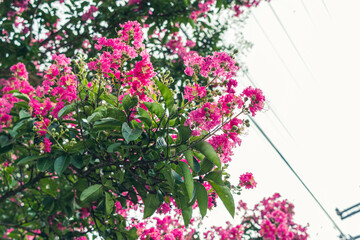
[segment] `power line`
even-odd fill
[[[277,20],[281,26],[290,42],[304,65],[307,69],[313,78],[314,79],[315,79],[313,74],[311,70],[305,61],[300,52],[296,46],[282,22],[274,9],[270,3],[269,1],[270,10],[271,9]]]
[[[322,0],[323,5],[325,9],[331,18],[331,16],[329,10],[324,0]]]
[[[262,26],[258,20],[255,16],[253,13],[252,16],[254,17],[255,21],[263,33],[265,37],[270,44],[277,56],[280,60],[287,71],[298,87],[299,85],[296,79],[292,73],[291,72],[286,63],[279,53],[278,52],[275,46],[267,34],[265,30]]]
[[[305,10],[308,16],[313,24],[314,26],[315,24],[311,15],[303,0],[301,0],[301,2],[303,6],[303,7]]]
[[[265,138],[268,142],[278,154],[293,173],[305,188],[312,197],[323,211],[327,216],[333,224],[336,229],[340,232],[341,236],[341,237],[345,237],[345,235],[340,228],[329,214],[318,200],[314,195],[309,189],[299,176],[291,166],[285,158],[265,133],[252,117],[248,115],[250,119],[255,125],[260,132]]]

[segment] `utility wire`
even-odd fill
[[[325,9],[331,18],[331,16],[329,10],[324,0],[322,0],[323,5]]]
[[[262,129],[251,116],[248,115],[250,119],[255,125],[260,132],[265,138],[268,142],[274,149],[297,178],[316,202],[323,211],[327,216],[333,224],[336,229],[340,232],[342,238],[344,236],[345,238],[345,235],[340,228],[329,214],[318,200],[314,195],[309,189],[299,176],[294,170],[285,158],[281,153]]]
[[[315,78],[311,70],[305,61],[300,52],[293,41],[285,27],[281,21],[278,15],[270,3],[269,1],[270,10],[271,9],[277,20],[281,26],[290,42],[304,65],[307,69],[313,78],[314,80]]]
[[[284,129],[291,138],[294,139],[292,135],[280,118],[277,114],[275,109],[271,106],[269,102],[266,102],[267,106],[268,104],[269,109],[274,115]],[[248,72],[244,71],[245,76],[247,77],[250,82],[254,87],[258,88],[258,87],[255,83],[255,82]]]
[[[305,10],[309,18],[314,26],[315,26],[315,24],[311,15],[309,11],[304,2],[304,0],[301,0],[301,2],[303,6],[303,7]]]
[[[265,37],[268,41],[273,49],[277,56],[280,60],[287,71],[296,84],[298,87],[299,85],[299,84],[294,76],[291,72],[286,63],[277,50],[275,46],[267,34],[265,30],[262,26],[258,20],[255,16],[254,14],[251,15],[254,17],[255,21],[263,33]]]

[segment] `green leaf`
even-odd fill
[[[119,143],[114,143],[109,146],[108,145],[107,152],[111,153],[115,152],[116,149],[122,145],[122,143],[121,143],[117,142]]]
[[[29,96],[25,94],[16,92],[12,94],[14,95],[13,96],[19,99],[21,99],[27,102],[31,101],[30,100]]]
[[[194,172],[198,173],[200,170],[200,165],[198,161],[194,156],[193,158]]]
[[[172,172],[175,172],[169,167],[171,166],[168,166],[164,167],[161,171],[161,172],[166,180],[166,182],[170,187],[171,190],[173,190],[175,184],[175,180],[173,175]]]
[[[79,169],[81,169],[83,165],[83,160],[81,155],[77,155],[79,156],[70,156],[70,161],[72,165]]]
[[[152,121],[148,112],[144,109],[140,107],[137,110],[138,113],[140,117],[137,118],[139,119],[150,127],[151,127],[152,123]]]
[[[184,162],[180,161],[178,162],[183,174],[184,178],[185,185],[189,199],[193,199],[192,198],[194,187],[193,182],[193,178],[188,165]]]
[[[222,179],[222,171],[218,170],[216,171],[211,172],[204,177],[204,181],[205,180],[209,181],[210,180],[214,182],[219,185],[224,185],[224,183]]]
[[[186,151],[182,154],[186,157],[185,158],[187,161],[192,170],[194,171],[194,164],[192,151],[188,150]]]
[[[131,129],[127,123],[125,121],[122,126],[122,133],[125,140],[128,144],[130,141],[134,141],[139,138],[140,135],[142,134],[143,130],[139,128],[137,129]]]
[[[112,213],[114,205],[114,201],[110,193],[106,192],[105,193],[105,209],[107,214],[110,215]]]
[[[159,89],[163,98],[164,98],[165,102],[166,105],[168,109],[170,109],[172,104],[174,103],[174,101],[172,93],[166,85],[161,82],[157,80],[155,80],[155,82]]]
[[[192,129],[191,131],[190,127],[186,126],[180,126],[176,129],[178,130],[177,142],[182,144],[186,143],[186,141],[190,138],[192,134]]]
[[[173,178],[175,181],[175,183],[181,183],[179,184],[184,183],[184,181],[180,175],[176,172],[172,170],[172,174]]]
[[[184,222],[186,228],[187,227],[188,227],[189,224],[191,220],[192,214],[192,209],[193,211],[192,207],[182,207],[181,209]]]
[[[4,135],[0,135],[0,147],[2,148],[6,146],[7,145],[9,145],[7,143],[9,142],[9,138],[8,137]]]
[[[163,117],[162,116],[166,113],[165,112],[162,106],[161,105],[161,104],[153,102],[144,102],[145,105],[150,112],[156,115],[159,119]]]
[[[20,119],[23,119],[31,117],[31,114],[23,110],[20,110],[19,115]]]
[[[221,167],[221,163],[220,159],[218,155],[212,146],[208,143],[204,141],[202,141],[198,143],[194,146],[194,149],[198,150],[200,152],[209,160],[216,165],[216,166]]]
[[[76,105],[75,103],[71,103],[71,104],[64,107],[58,112],[58,118],[62,118],[61,117],[70,113],[76,110]]]
[[[200,166],[200,170],[199,175],[202,175],[207,173],[213,169],[215,165],[210,161],[206,158],[205,157],[202,161],[201,159]]]
[[[122,100],[122,104],[126,113],[129,113],[131,109],[137,106],[139,102],[139,100],[138,96],[132,97],[128,96],[130,95],[125,95]]]
[[[235,206],[233,197],[228,187],[224,185],[219,185],[212,181],[209,181],[210,184],[218,195],[224,204],[226,208],[231,215],[233,217],[234,217],[235,211]]]
[[[87,118],[87,121],[90,123],[94,121],[97,121],[105,117],[103,116],[102,112],[95,112]]]
[[[194,182],[194,184],[196,192],[196,197],[198,204],[199,208],[202,218],[206,215],[208,207],[208,196],[207,192],[205,188],[202,184],[198,182]]]
[[[92,129],[96,130],[109,129],[109,128],[113,129],[121,126],[122,122],[113,118],[105,118],[99,121],[96,121],[94,124],[94,128]]]
[[[19,133],[19,131],[27,128],[29,129],[31,124],[32,124],[33,120],[34,119],[28,118],[26,119],[24,119],[19,122],[13,127],[13,131],[15,131]]]
[[[144,214],[143,218],[147,218],[151,216],[158,208],[161,204],[161,203],[157,195],[158,194],[148,194],[145,201]]]
[[[55,160],[54,167],[55,172],[60,176],[61,176],[63,172],[67,169],[70,163],[70,161],[69,157],[65,156],[61,156],[59,157]]]
[[[16,163],[17,165],[24,164],[31,162],[35,160],[47,157],[49,156],[45,154],[44,155],[28,156],[24,158],[23,158]]]
[[[42,158],[37,160],[37,166],[38,170],[42,171],[46,171],[47,170],[54,164],[54,160],[49,158]]]
[[[87,188],[82,192],[80,197],[80,201],[85,202],[92,202],[97,200],[102,194],[102,185],[100,184],[94,184],[96,185],[92,185]]]

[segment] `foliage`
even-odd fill
[[[186,72],[192,79],[185,88],[184,98],[179,100],[167,86],[170,81],[169,73],[155,73],[149,55],[145,49],[140,23],[130,21],[120,25],[117,39],[100,38],[95,46],[99,53],[98,57],[87,62],[82,58],[71,61],[63,55],[52,55],[53,63],[44,73],[44,82],[35,88],[27,82],[28,74],[23,63],[12,66],[13,76],[7,80],[3,80],[1,118],[1,132],[2,173],[0,202],[5,206],[1,211],[2,219],[0,230],[12,226],[18,230],[8,234],[15,238],[31,233],[46,238],[63,237],[67,238],[84,237],[90,233],[97,234],[107,239],[136,239],[136,229],[126,229],[126,220],[116,209],[144,207],[143,214],[144,218],[150,217],[162,204],[172,201],[181,212],[186,226],[190,223],[193,205],[197,202],[204,216],[210,199],[219,196],[233,217],[235,208],[228,182],[222,179],[225,169],[222,164],[230,161],[231,149],[241,142],[239,136],[247,125],[247,121],[241,120],[241,116],[261,110],[265,100],[260,90],[248,88],[238,95],[235,90],[236,82],[233,78],[238,67],[234,60],[225,53],[215,53],[211,56],[203,57],[195,53],[185,59]],[[212,90],[206,90],[210,85]]]

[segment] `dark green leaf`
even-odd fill
[[[58,118],[62,118],[61,117],[70,113],[76,110],[76,105],[75,103],[71,103],[71,104],[64,107],[58,112]]]
[[[231,215],[233,217],[234,217],[235,211],[235,206],[233,197],[228,187],[224,185],[219,185],[212,181],[209,181],[209,182],[222,201],[224,204],[226,208]]]
[[[202,161],[201,159],[200,166],[200,170],[199,175],[202,175],[207,173],[213,169],[215,165],[210,161],[206,158],[205,157]]]
[[[157,195],[158,194],[148,194],[147,198],[146,199],[144,205],[145,203],[144,212],[144,216],[142,217],[146,218],[150,217],[158,208],[161,204]]]
[[[170,109],[172,104],[174,103],[174,101],[173,96],[171,92],[167,86],[161,82],[157,80],[155,80],[155,82],[159,89],[163,98],[164,98],[165,102],[166,105],[168,109]]]
[[[99,121],[96,121],[94,124],[94,130],[102,130],[109,129],[120,128],[120,127],[123,122],[120,121],[113,118],[105,118]]]
[[[140,117],[137,118],[139,119],[150,127],[151,127],[152,123],[152,121],[149,114],[146,110],[142,108],[138,108],[137,110]]]
[[[110,193],[106,192],[105,193],[105,206],[106,212],[109,216],[112,212],[114,207],[114,201]]]
[[[118,142],[119,143],[114,143],[109,146],[108,145],[107,152],[111,153],[115,152],[116,149],[122,145],[122,144]]]
[[[198,143],[194,146],[194,149],[198,150],[200,152],[209,160],[213,163],[218,167],[221,167],[221,163],[220,159],[218,155],[212,146],[208,143],[204,141],[202,141]]]
[[[176,129],[178,130],[177,142],[182,144],[186,143],[186,141],[190,138],[192,134],[192,129],[191,131],[190,127],[186,126],[180,126]]]
[[[188,195],[189,199],[193,199],[192,198],[194,187],[193,182],[193,178],[188,165],[185,162],[179,161],[179,165],[182,171],[184,178],[185,185]]]
[[[70,163],[70,158],[66,156],[61,156],[59,157],[55,160],[54,167],[55,172],[59,175],[63,175],[62,174],[68,167]]]
[[[8,146],[9,138],[8,137],[4,135],[0,135],[0,146],[1,148],[6,146],[7,144]]]
[[[122,133],[126,142],[129,143],[130,141],[134,141],[139,138],[140,135],[142,134],[143,130],[139,128],[137,129],[131,129],[129,126],[125,121],[122,126]]]
[[[30,99],[28,95],[21,93],[16,92],[12,94],[14,95],[13,96],[17,98],[25,101],[28,102],[30,101]]]
[[[79,169],[81,169],[83,165],[83,160],[81,155],[77,155],[79,156],[70,156],[70,160],[72,165]]]
[[[194,156],[193,158],[194,170],[193,168],[194,172],[198,173],[200,170],[200,165],[198,161]]]
[[[50,158],[42,158],[37,160],[37,168],[41,171],[45,171],[49,169],[54,163],[54,160]]]
[[[222,179],[222,171],[218,170],[216,171],[211,172],[204,177],[204,181],[205,180],[209,181],[210,180],[214,182],[219,185],[224,185],[224,183]]]
[[[202,218],[205,216],[208,208],[208,196],[207,192],[205,188],[202,184],[198,182],[194,182],[194,184],[196,191],[196,197],[200,211]]]
[[[83,191],[80,197],[80,201],[85,202],[92,202],[97,200],[102,194],[102,185],[100,184],[95,184],[90,186]]]
[[[153,102],[144,102],[145,105],[150,112],[154,114],[159,118],[162,118],[165,113],[165,112],[162,106],[161,105],[161,104]]]
[[[19,113],[20,120],[21,119],[23,119],[31,117],[31,114],[23,110],[22,109]]]
[[[139,101],[139,100],[138,96],[130,97],[129,95],[125,95],[122,100],[122,104],[126,113],[129,113],[131,109],[137,106]]]
[[[44,155],[28,156],[24,158],[23,158],[17,162],[18,165],[23,164],[25,164],[33,161],[39,159],[44,158],[49,156],[45,154]]]

